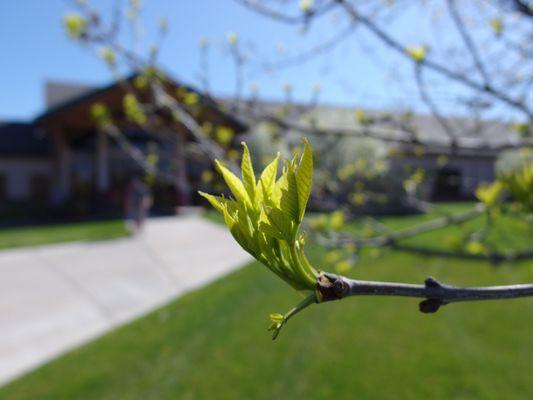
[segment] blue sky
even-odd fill
[[[203,36],[210,41],[210,80],[213,92],[220,95],[232,95],[234,86],[234,67],[227,53],[226,34],[231,31],[238,32],[241,47],[248,53],[255,52],[268,59],[283,58],[319,42],[334,33],[334,26],[342,26],[342,19],[330,19],[311,27],[304,35],[298,28],[283,25],[252,13],[232,0],[145,0],[141,17],[145,31],[143,43],[147,49],[153,38],[158,19],[162,16],[168,17],[170,30],[160,57],[161,64],[177,78],[187,83],[199,86],[199,41]],[[0,53],[2,57],[0,79],[0,119],[30,119],[44,110],[44,81],[51,80],[101,85],[110,81],[113,77],[99,58],[90,49],[81,47],[67,38],[62,27],[63,15],[74,8],[68,0],[18,0],[0,2]],[[261,96],[274,99],[283,97],[283,85],[289,81],[293,86],[293,97],[299,100],[310,99],[314,82],[319,82],[322,88],[321,102],[375,108],[398,108],[409,106],[424,111],[411,80],[411,70],[406,63],[386,50],[361,31],[356,31],[354,37],[346,39],[334,52],[306,64],[276,72],[272,75],[266,73],[255,63],[247,69],[245,93],[251,81],[258,84]],[[416,44],[424,27],[416,23],[416,13],[406,9],[402,23],[389,27],[401,32],[406,41]],[[112,1],[94,0],[90,4],[103,11],[104,16],[110,14]],[[285,53],[280,55],[279,48],[285,48]]]

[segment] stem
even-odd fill
[[[273,330],[272,340],[276,339],[283,326],[286,324],[289,319],[298,313],[312,304],[317,302],[316,293],[312,293],[303,300],[297,305],[284,315],[283,320],[278,325],[268,330]]]
[[[308,266],[304,264],[300,258],[298,253],[300,252],[300,246],[297,240],[292,244],[290,244],[290,252],[292,260],[293,265],[296,267],[297,271],[295,271],[301,279],[305,281],[306,286],[312,290],[314,288],[316,281],[316,277],[312,275],[312,271],[307,268]]]
[[[393,296],[425,298],[419,305],[420,311],[426,313],[435,313],[441,306],[454,302],[487,300],[498,299],[506,299],[533,296],[533,284],[477,287],[461,287],[444,284],[430,277],[426,279],[424,285],[388,282],[367,281],[355,280],[336,275],[324,273],[318,278],[317,289],[323,302],[340,299],[350,296],[370,295],[379,296]]]

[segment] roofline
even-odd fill
[[[87,101],[119,85],[120,80],[116,80],[102,87],[96,88],[85,93],[66,100],[37,116],[30,124],[36,124],[41,123],[61,112],[66,110],[70,107]],[[213,98],[202,93],[193,87],[182,83],[175,79],[166,72],[162,72],[167,80],[171,82],[174,86],[187,88],[186,89],[199,95],[202,101],[215,108],[226,118],[230,120],[244,132],[248,129],[247,125],[239,119],[225,112]],[[126,77],[121,80],[123,81],[131,81],[142,73],[138,71],[134,71]]]

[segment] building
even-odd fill
[[[113,213],[121,212],[126,187],[133,176],[146,173],[122,143],[100,129],[90,113],[95,102],[105,105],[121,133],[125,137],[133,152],[140,152],[144,155],[154,153],[157,158],[157,174],[153,189],[155,196],[155,211],[172,213],[177,205],[191,205],[197,202],[196,190],[202,172],[211,165],[201,153],[188,152],[184,155],[184,148],[194,146],[195,139],[183,124],[176,123],[169,113],[159,112],[156,116],[157,131],[148,131],[129,121],[124,113],[123,100],[126,93],[126,85],[133,85],[140,74],[134,74],[123,80],[101,88],[55,83],[49,83],[46,88],[47,110],[31,122],[13,122],[0,124],[0,214],[11,215],[32,210],[52,210],[68,216]],[[246,127],[214,104],[211,100],[190,88],[165,77],[163,87],[167,94],[181,102],[180,93],[196,94],[197,103],[194,107],[195,118],[200,125],[207,123],[213,126],[227,128],[236,135],[229,146],[237,146]],[[147,92],[138,94],[142,97],[151,95]],[[183,163],[175,163],[179,159],[184,159]],[[150,101],[147,97],[140,101]]]
[[[288,107],[275,102],[258,101],[253,108],[255,115],[247,123],[252,124],[263,115],[281,115],[277,128],[288,134],[294,133],[297,142],[302,134],[319,138],[335,137],[340,138],[359,138],[364,141],[374,140],[386,151],[390,170],[399,177],[407,177],[411,172],[421,168],[427,173],[421,189],[423,199],[433,201],[451,201],[474,199],[476,187],[481,183],[494,181],[495,177],[495,166],[498,156],[506,149],[515,147],[526,142],[510,125],[499,121],[479,120],[468,118],[446,118],[447,128],[440,124],[433,116],[406,113],[365,110],[324,105],[304,105],[294,104]],[[262,127],[263,131],[276,125],[272,119],[267,119],[268,128]]]
[[[40,202],[47,200],[49,188],[51,184],[52,174],[51,147],[49,139],[44,130],[32,123],[18,122],[0,123],[0,204],[4,204],[9,201],[18,202],[30,200]]]
[[[146,155],[156,148],[159,176],[154,185],[155,211],[172,213],[177,205],[190,205],[201,201],[196,195],[202,172],[212,165],[201,151],[183,153],[185,147],[194,148],[195,140],[186,127],[163,113],[157,114],[160,127],[151,132],[141,129],[124,116],[123,98],[126,93],[125,85],[133,85],[140,74],[133,74],[124,80],[99,88],[60,83],[48,83],[46,87],[46,111],[30,122],[11,122],[0,124],[0,215],[8,215],[57,212],[64,215],[89,215],[121,212],[126,187],[131,177],[144,172],[138,162],[118,142],[100,129],[91,116],[91,108],[96,103],[104,103],[122,133],[136,150]],[[255,102],[253,111],[271,115],[284,106],[283,119],[289,124],[282,129],[288,133],[338,135],[377,139],[397,152],[388,158],[392,171],[411,171],[421,167],[428,172],[423,188],[424,198],[432,200],[455,200],[472,198],[479,183],[493,180],[496,159],[501,150],[520,141],[520,137],[505,124],[494,121],[476,121],[464,118],[446,119],[458,137],[454,138],[431,116],[353,110],[343,107],[294,105],[290,107],[276,102]],[[261,124],[249,115],[241,115],[230,101],[221,101],[224,110],[207,97],[169,78],[164,78],[164,90],[178,101],[184,100],[176,93],[195,93],[200,105],[194,112],[198,124],[226,128],[235,134],[229,146],[236,147],[250,125],[254,131],[262,130]],[[225,109],[234,110],[230,115]],[[182,188],[185,179],[187,189]]]

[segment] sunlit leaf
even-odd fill
[[[255,177],[252,164],[251,162],[249,150],[246,143],[242,142],[243,149],[243,153],[241,165],[242,175],[244,187],[248,195],[252,202],[254,202],[256,188]]]
[[[238,177],[233,174],[230,170],[225,167],[216,159],[215,164],[217,168],[220,172],[224,180],[228,186],[233,195],[239,202],[244,203],[249,203],[250,201],[246,191],[242,182]]]

